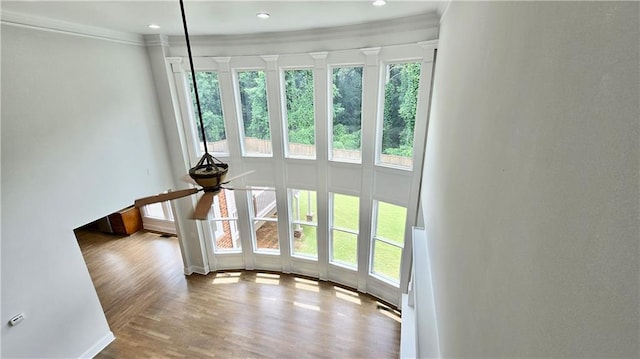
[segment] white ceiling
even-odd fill
[[[293,0],[269,1],[220,1],[216,0],[202,1],[185,0],[185,8],[190,35],[238,34],[300,30],[358,24],[437,11],[443,7],[446,1],[415,0],[411,1],[388,0],[386,6],[378,7],[372,6],[372,0],[337,1],[333,0],[317,1]],[[143,34],[183,35],[179,0],[107,1],[76,0],[72,1],[4,1],[0,2],[1,10],[12,12],[130,33]],[[258,12],[267,12],[271,14],[271,19],[262,20],[255,17]],[[160,25],[160,30],[149,29],[148,25],[153,23]]]

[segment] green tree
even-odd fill
[[[413,142],[418,89],[420,73],[420,63],[407,63],[403,64],[392,64],[388,66],[387,80],[385,88],[384,110],[383,117],[383,134],[382,143],[383,153],[411,157],[413,149]]]
[[[362,67],[345,67],[343,68],[334,68],[333,73],[333,147],[341,149],[359,150],[361,143],[360,137],[361,127],[362,85]]]
[[[196,72],[196,79],[204,126],[207,141],[217,141],[226,139],[225,129],[220,97],[218,77],[216,72]],[[200,141],[204,141],[201,134],[194,89],[191,75],[189,74],[188,78],[189,80],[191,95],[197,128]]]
[[[262,139],[270,139],[270,132],[266,93],[266,81],[264,71],[245,71],[239,73],[239,78],[240,92],[243,120],[244,128],[246,137],[252,137]]]
[[[306,69],[304,70],[289,70],[285,71],[285,89],[287,116],[289,139],[290,143],[310,144],[315,144],[314,102],[313,91],[313,75],[312,70]]]

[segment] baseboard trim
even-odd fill
[[[196,266],[187,266],[189,267],[184,267],[184,271],[185,275],[190,275],[194,273],[200,274],[203,275],[207,275],[210,271],[209,267],[208,266],[204,267]]]
[[[90,348],[86,352],[79,357],[83,359],[88,358],[92,358],[102,351],[108,345],[116,339],[113,333],[110,330],[108,333]]]

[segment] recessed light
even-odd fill
[[[266,19],[270,18],[270,14],[265,12],[261,12],[263,13],[258,13],[256,16],[261,19]]]
[[[384,0],[377,0],[372,3],[375,6],[384,6],[386,3],[386,1]]]
[[[149,24],[148,27],[152,29],[160,29],[160,26],[156,24]]]

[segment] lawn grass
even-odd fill
[[[404,233],[406,217],[406,208],[383,202],[378,202],[378,214],[376,230],[377,236],[387,239],[402,245],[404,241]],[[374,241],[373,272],[399,281],[401,255],[402,249],[380,241]],[[359,197],[338,194],[334,194],[333,202],[334,206],[334,227],[358,231],[359,217]],[[333,259],[344,264],[350,264],[355,265],[357,261],[357,243],[355,235],[337,230],[332,230],[333,240]],[[294,253],[317,258],[317,231],[315,226],[307,225],[302,225],[303,237],[295,239]],[[307,193],[311,193],[311,211],[314,215],[312,222],[317,224],[317,210],[316,193],[312,191],[301,191],[299,197],[300,202],[298,210],[300,220],[306,220],[306,216],[309,211],[309,197]]]

